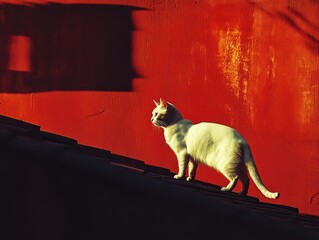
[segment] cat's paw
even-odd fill
[[[181,176],[177,174],[175,176],[174,174],[174,179],[182,179],[184,177],[182,176]]]
[[[228,192],[232,190],[226,187],[222,187],[221,190],[221,191],[226,192]]]
[[[188,176],[186,179],[186,181],[193,181],[195,179],[192,177]]]
[[[237,193],[239,194],[237,195],[242,196],[247,196],[247,191],[241,191]]]

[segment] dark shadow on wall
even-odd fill
[[[254,2],[246,1],[252,4],[258,9],[270,16],[270,17],[277,18],[287,23],[290,27],[296,31],[301,35],[304,36],[307,41],[305,43],[308,47],[317,54],[319,54],[319,25],[318,19],[316,14],[319,10],[319,2],[310,0],[301,0],[299,1],[287,1],[286,8],[282,9],[278,9],[268,2]],[[312,11],[308,13],[311,9]]]
[[[132,79],[138,76],[132,66],[132,32],[134,28],[132,18],[132,11],[145,9],[127,6],[75,4],[68,5],[54,4],[26,6],[8,4],[0,6],[0,64],[0,92],[15,93],[22,93],[65,90],[70,91],[84,90],[89,91],[132,91]]]

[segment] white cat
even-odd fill
[[[258,188],[267,198],[274,199],[279,198],[279,192],[269,192],[262,182],[253,159],[252,153],[248,144],[242,136],[234,129],[223,125],[212,123],[206,123],[192,124],[192,122],[183,118],[181,114],[175,106],[161,99],[159,103],[155,101],[156,106],[152,113],[151,121],[156,126],[163,128],[166,142],[177,155],[179,172],[173,178],[180,179],[184,177],[188,165],[188,174],[187,181],[193,180],[196,174],[197,164],[202,163],[214,168],[225,176],[231,182],[225,187],[221,188],[222,191],[232,191],[236,185],[239,179],[242,183],[242,190],[239,194],[246,195],[249,187],[249,180],[246,169],[247,168],[250,175]]]

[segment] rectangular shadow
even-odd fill
[[[92,91],[132,91],[132,79],[137,76],[132,66],[132,32],[134,28],[132,20],[132,11],[143,9],[133,7],[116,5],[62,4],[53,4],[28,6],[5,4],[0,7],[0,13],[3,20],[0,24],[0,77],[0,92],[15,93],[21,93],[51,91],[77,91],[81,90]]]

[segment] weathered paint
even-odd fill
[[[152,100],[162,97],[175,104],[182,111],[183,115],[194,122],[209,121],[230,125],[240,131],[250,144],[258,167],[264,182],[269,189],[281,192],[281,197],[275,203],[297,206],[302,212],[319,215],[319,133],[318,129],[319,59],[319,4],[311,0],[277,1],[238,1],[216,0],[190,1],[104,0],[95,3],[118,4],[144,8],[133,12],[132,16],[135,28],[132,34],[132,65],[140,77],[133,79],[134,92],[80,91],[31,92],[26,94],[12,93],[0,93],[0,113],[6,115],[41,125],[42,129],[75,138],[81,143],[111,150],[112,152],[140,159],[148,163],[177,170],[177,166],[174,154],[165,143],[161,130],[152,126],[150,120],[153,104]],[[198,171],[199,179],[222,185],[226,184],[226,180],[212,169],[201,166]],[[271,201],[264,198],[252,183],[249,194],[259,197],[263,201]],[[74,3],[94,3],[85,0]]]

